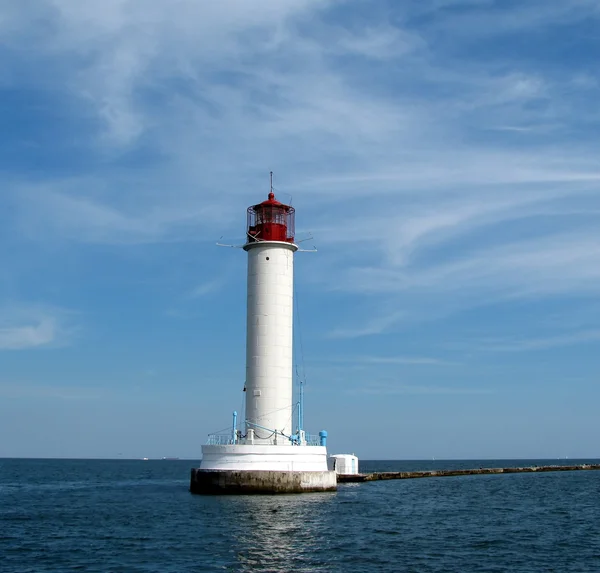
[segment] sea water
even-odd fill
[[[0,572],[9,573],[82,571],[95,572],[188,572],[236,571],[261,572],[478,572],[600,572],[600,471],[586,471],[470,476],[400,480],[340,485],[337,493],[266,496],[192,496],[188,491],[190,468],[198,464],[191,461],[33,460],[0,459]],[[362,462],[361,469],[368,471],[387,471],[564,464],[565,460]],[[598,460],[569,460],[569,463],[598,463]]]

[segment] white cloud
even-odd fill
[[[44,319],[33,324],[0,327],[0,349],[8,350],[32,348],[49,345],[54,342],[56,334],[54,321],[48,319]]]
[[[224,279],[222,278],[206,281],[196,287],[191,291],[190,296],[192,298],[196,298],[205,296],[212,293],[216,291],[223,285]]]
[[[16,306],[0,308],[0,350],[20,350],[61,346],[68,343],[75,331],[72,326],[67,326],[65,319],[66,315],[65,311],[35,307]]]
[[[372,383],[347,391],[350,393],[356,394],[379,395],[489,395],[494,393],[494,390],[490,388],[484,388],[462,387],[430,385],[405,384],[386,383]]]
[[[516,339],[481,341],[478,347],[482,350],[505,352],[526,352],[538,350],[543,350],[567,346],[579,345],[583,343],[596,343],[600,341],[600,329],[593,329],[591,330],[585,330],[556,335],[537,338],[526,338]]]
[[[378,335],[388,330],[401,321],[405,314],[403,310],[402,312],[393,312],[370,319],[364,325],[357,327],[342,327],[334,329],[327,334],[331,338],[356,338],[366,336]]]
[[[184,194],[179,195],[179,201],[163,200],[152,195],[152,188],[148,189],[149,182],[145,182],[139,187],[133,189],[127,201],[113,201],[97,197],[106,186],[100,185],[98,181],[83,178],[80,180],[49,184],[16,186],[18,197],[17,202],[21,212],[20,228],[31,238],[45,239],[49,237],[58,237],[85,243],[116,244],[138,244],[199,239],[209,228],[216,231],[217,219],[223,224],[227,224],[231,216],[223,207],[201,197],[185,198]],[[136,196],[139,200],[133,206],[129,203]],[[78,192],[73,189],[84,189],[88,192]]]
[[[88,99],[107,126],[108,143],[130,145],[154,123],[153,111],[146,111],[137,96],[138,90],[155,87],[160,82],[179,75],[194,74],[198,65],[212,70],[230,66],[232,61],[246,54],[248,45],[244,41],[244,34],[255,31],[263,36],[252,44],[257,52],[268,47],[277,50],[277,45],[268,46],[263,38],[278,34],[288,18],[300,15],[307,10],[313,11],[327,2],[261,0],[260,5],[238,0],[222,0],[217,3],[197,2],[193,0],[179,0],[176,6],[157,0],[147,0],[141,4],[133,0],[110,0],[101,4],[80,2],[76,0],[50,0],[43,5],[46,16],[54,26],[41,29],[40,46],[61,58],[72,58],[77,51],[85,55],[71,81],[71,87],[80,95]]]
[[[445,365],[453,364],[454,363],[432,357],[416,356],[355,356],[341,359],[338,360],[345,363],[352,362],[364,364],[379,365],[415,365],[422,366]]]
[[[360,55],[368,58],[383,59],[399,58],[424,47],[423,41],[417,34],[399,30],[389,25],[367,29],[358,33],[352,33],[342,29],[333,32],[336,38],[335,52],[345,55]],[[331,34],[331,30],[326,31]]]
[[[435,30],[444,29],[452,29],[456,32],[466,35],[473,39],[479,38],[483,35],[490,37],[515,33],[526,33],[532,29],[537,29],[557,23],[563,24],[578,22],[590,17],[594,12],[598,13],[598,5],[596,0],[570,0],[566,2],[548,2],[544,0],[534,0],[527,3],[516,4],[512,9],[506,10],[502,4],[488,0],[469,0],[465,2],[461,0],[435,0],[431,2],[417,3],[418,11],[429,12],[438,11],[440,7],[463,6],[467,5],[475,9],[468,12],[441,11],[437,13],[442,17],[437,18],[432,26]]]
[[[103,210],[100,226],[77,234],[85,240],[104,242],[114,229],[119,237],[125,225],[142,241],[168,239],[168,228],[185,219],[189,205],[170,215],[162,215],[179,202],[189,203],[193,180],[198,201],[201,197],[215,203],[216,195],[239,193],[240,180],[228,166],[237,165],[237,171],[265,171],[275,162],[300,192],[315,191],[332,198],[339,195],[363,197],[384,192],[394,194],[411,189],[442,189],[458,185],[525,184],[542,182],[599,180],[593,153],[564,155],[564,150],[513,150],[457,144],[456,138],[460,123],[472,109],[491,110],[500,102],[527,100],[551,89],[541,74],[511,71],[501,74],[481,68],[441,67],[430,60],[425,39],[412,42],[412,61],[396,68],[395,90],[377,89],[386,79],[378,76],[366,84],[338,68],[328,55],[362,53],[403,61],[407,52],[394,47],[412,35],[402,28],[385,23],[352,31],[319,23],[319,10],[336,3],[263,1],[258,5],[242,2],[201,3],[184,0],[175,9],[160,1],[113,0],[104,6],[67,0],[47,3],[57,26],[44,33],[44,48],[65,66],[71,64],[72,92],[83,96],[106,124],[113,152],[132,146],[140,138],[161,154],[160,176],[161,193],[149,198],[148,188],[158,180],[155,168],[135,181],[113,172],[110,166],[103,177],[121,186],[120,193],[105,191],[91,198],[84,180],[76,196],[69,190],[66,197],[78,206],[65,207],[65,219],[71,210],[75,221],[91,209]],[[441,99],[428,94],[426,85],[414,94],[410,84],[424,78],[448,90]],[[520,120],[521,116],[513,108],[494,114],[494,125]],[[296,150],[302,150],[302,163],[314,166],[310,180],[298,166]],[[310,18],[317,33],[305,34],[299,24]],[[89,55],[83,67],[72,55],[82,48]],[[60,201],[48,200],[55,213],[65,206]],[[120,195],[128,196],[130,204],[124,211]],[[343,160],[337,168],[330,158],[331,153]],[[147,214],[148,203],[161,214]],[[155,229],[164,223],[167,232]]]
[[[600,293],[600,241],[595,228],[585,232],[565,234],[489,245],[470,245],[468,249],[455,253],[448,259],[420,254],[398,266],[383,258],[368,266],[345,261],[343,265],[330,271],[320,270],[316,274],[330,289],[364,296],[367,300],[379,301],[379,305],[368,305],[378,313],[377,319],[370,318],[362,306],[356,309],[349,325],[346,318],[341,326],[332,330],[331,336],[348,338],[371,335],[402,329],[417,322],[439,319],[468,309],[513,301],[537,301],[566,298],[597,297]],[[385,309],[394,308],[394,314],[385,314]]]
[[[429,13],[431,22],[418,32],[384,17],[355,28],[319,18],[334,2],[229,1],[206,3],[183,0],[174,5],[159,1],[112,0],[99,4],[68,0],[41,3],[32,21],[40,41],[27,47],[33,58],[56,66],[56,78],[44,75],[41,89],[66,90],[101,120],[98,173],[78,178],[48,178],[40,183],[13,183],[5,188],[16,200],[19,229],[33,239],[63,238],[84,243],[131,244],[195,240],[241,230],[236,205],[253,199],[270,169],[275,169],[283,190],[293,193],[300,226],[310,220],[318,246],[328,255],[318,276],[329,286],[377,299],[370,307],[374,318],[355,313],[360,322],[331,329],[331,337],[346,338],[381,334],[419,314],[432,314],[519,297],[596,294],[598,234],[592,224],[580,229],[575,218],[593,217],[600,180],[597,144],[560,137],[581,113],[574,94],[587,94],[586,118],[600,117],[593,91],[598,89],[586,70],[552,71],[505,56],[492,64],[444,52],[444,38],[466,48],[474,37],[519,33],[560,21],[576,21],[594,12],[593,2],[534,4],[497,11],[492,4],[469,3],[474,10],[455,18],[451,0],[398,6],[399,14]],[[5,3],[9,10],[2,24],[8,46],[17,51],[25,48],[21,30],[32,7]],[[142,170],[119,162],[130,151],[152,151]],[[513,238],[514,227],[527,219],[532,229]],[[557,228],[543,226],[547,217],[553,217]],[[91,130],[86,139],[91,142],[100,133]],[[198,295],[215,285],[200,285]]]
[[[464,297],[474,303],[477,298],[489,297],[491,291],[501,298],[506,297],[569,293],[586,294],[597,292],[600,288],[600,246],[596,232],[587,234],[575,234],[510,243],[497,247],[476,250],[449,261],[444,261],[418,268],[406,269],[358,267],[349,270],[345,280],[339,283],[343,289],[386,293],[400,293],[411,290],[419,293],[434,292]]]
[[[12,399],[19,398],[48,399],[69,400],[94,400],[99,398],[106,394],[105,390],[97,388],[69,386],[43,385],[31,384],[27,382],[15,383],[0,382],[0,397]]]

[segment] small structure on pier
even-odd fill
[[[329,467],[338,475],[357,475],[359,472],[359,468],[358,457],[353,454],[335,454],[330,456]]]

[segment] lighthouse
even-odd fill
[[[277,200],[274,195],[271,175],[271,186],[267,199],[247,208],[246,241],[242,248],[247,254],[247,289],[245,410],[240,418],[237,412],[233,413],[231,431],[226,434],[210,434],[207,443],[202,446],[201,466],[192,470],[190,489],[191,493],[280,493],[336,490],[336,473],[327,469],[326,431],[321,431],[318,436],[307,434],[303,426],[303,393],[294,396],[293,363],[294,255],[299,250],[294,241],[295,227],[295,208]]]
[[[299,249],[294,243],[295,209],[277,201],[271,189],[267,200],[247,209],[247,242],[243,248],[248,254],[247,299],[246,376],[246,433],[254,434],[254,441],[258,444],[284,444],[286,436],[292,436],[293,404],[293,275],[294,253]]]

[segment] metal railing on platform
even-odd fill
[[[209,434],[207,440],[206,445],[234,445],[232,434],[228,433],[229,434]],[[306,446],[320,446],[320,437],[316,435],[305,434]],[[258,445],[260,443],[257,439]]]
[[[231,433],[227,434],[209,434],[208,439],[206,445],[229,445],[233,444],[233,439]]]

